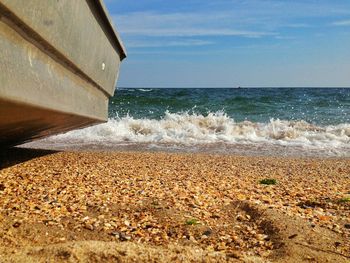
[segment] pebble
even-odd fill
[[[92,231],[94,230],[94,226],[93,225],[89,223],[85,223],[84,228]]]
[[[346,160],[337,161],[327,160],[318,161],[275,158],[223,156],[200,154],[132,153],[74,153],[62,152],[41,157],[0,170],[0,209],[11,218],[25,218],[26,224],[45,222],[47,229],[60,227],[68,232],[85,234],[84,229],[91,231],[98,239],[105,235],[120,241],[139,240],[155,245],[165,245],[178,242],[184,236],[187,242],[191,240],[197,246],[212,251],[218,250],[230,253],[238,249],[242,254],[259,255],[268,255],[272,246],[268,236],[260,229],[254,217],[233,206],[236,201],[248,202],[262,209],[270,208],[282,211],[293,217],[305,218],[314,227],[328,227],[350,238],[350,226],[339,219],[349,217],[349,205],[335,202],[348,191],[345,175],[350,173],[350,166]],[[257,183],[261,177],[273,177],[280,183],[274,187],[266,189]],[[184,222],[195,217],[201,224],[188,226]],[[339,165],[343,167],[340,172],[333,173]],[[53,234],[53,238],[62,238],[61,234]],[[309,171],[318,176],[305,176]]]

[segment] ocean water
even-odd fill
[[[109,122],[104,124],[70,132],[40,141],[33,144],[46,148],[59,149],[117,150],[165,151],[186,152],[207,152],[250,155],[298,156],[350,157],[350,89],[330,88],[268,88],[176,89],[147,88],[133,89],[118,89],[109,106]]]

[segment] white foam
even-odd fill
[[[62,142],[79,144],[95,144],[106,145],[121,144],[127,142],[137,143],[168,144],[180,144],[186,146],[217,143],[234,144],[257,144],[261,143],[288,146],[308,147],[332,150],[340,149],[350,151],[350,123],[322,127],[313,125],[304,121],[289,121],[276,119],[272,119],[267,123],[256,123],[248,121],[240,122],[236,122],[223,112],[210,113],[206,116],[197,114],[181,113],[172,113],[166,112],[164,118],[159,120],[153,119],[135,119],[130,116],[117,119],[110,119],[107,123],[96,126],[70,132],[60,135],[51,137],[49,140],[57,143]]]
[[[140,88],[139,90],[138,88],[138,91],[147,92],[153,91],[153,89],[144,89]]]

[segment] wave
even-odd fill
[[[150,92],[154,90],[152,89],[147,89],[139,88],[138,91],[145,92]]]
[[[233,119],[223,112],[210,113],[206,115],[185,112],[183,113],[175,113],[165,112],[164,118],[158,119],[136,119],[131,116],[127,116],[122,118],[110,119],[107,123],[79,130],[69,132],[65,134],[54,136],[50,140],[61,142],[67,142],[71,141],[85,143],[104,144],[108,145],[115,144],[121,144],[126,142],[137,143],[151,143],[180,144],[186,146],[205,144],[221,143],[228,144],[251,144],[264,143],[288,146],[296,146],[335,149],[346,149],[350,152],[350,123],[345,123],[337,125],[319,126],[303,121],[291,121],[275,119],[271,119],[268,123],[257,123],[249,121],[237,122]]]

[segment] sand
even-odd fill
[[[2,151],[0,156],[0,262],[243,262],[350,262],[350,159],[311,159],[260,157],[244,157],[225,155],[125,152],[63,152],[17,149]],[[264,179],[275,179],[277,184],[267,185],[259,183]]]

